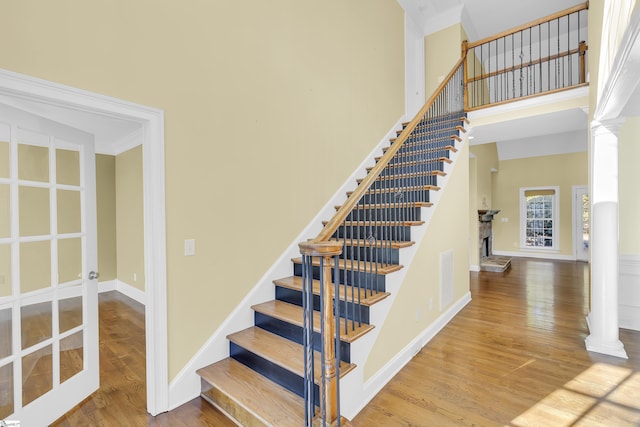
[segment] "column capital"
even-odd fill
[[[617,136],[621,128],[625,122],[626,118],[622,117],[622,118],[611,119],[607,120],[593,120],[590,125],[592,135],[597,135],[605,133],[613,134]]]

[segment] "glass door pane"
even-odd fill
[[[95,177],[93,143],[86,135],[58,124],[54,126],[29,118],[0,104],[0,419],[18,419],[25,425],[48,425],[94,390],[98,383],[97,348],[97,285],[86,279],[89,268],[95,268]],[[72,142],[59,136],[57,132],[71,136]],[[36,130],[21,125],[23,119]],[[10,125],[3,121],[16,119]]]

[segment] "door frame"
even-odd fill
[[[578,242],[578,239],[581,233],[582,227],[582,221],[579,221],[579,215],[582,211],[581,203],[578,200],[578,195],[584,192],[589,196],[588,186],[584,185],[572,186],[572,224],[573,252],[575,260],[589,262],[590,254],[591,252],[589,247],[587,258],[586,260],[578,257],[580,249]],[[589,246],[591,243],[591,236],[589,236]],[[588,221],[592,221],[590,217]]]
[[[164,148],[164,112],[161,110],[39,79],[5,70],[0,69],[0,94],[19,99],[66,108],[71,115],[75,111],[111,117],[116,117],[140,123],[142,128],[143,163],[144,251],[146,294],[145,316],[146,340],[146,369],[147,411],[154,416],[168,410],[168,357],[167,312],[166,235]]]

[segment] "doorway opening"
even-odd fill
[[[160,110],[46,81],[0,69],[0,103],[31,112],[47,119],[94,134],[99,147],[101,141],[117,151],[117,144],[125,144],[142,145],[143,202],[144,278],[147,285],[144,292],[145,304],[147,410],[152,416],[168,410],[168,367],[166,289],[166,230],[164,174],[164,115]],[[113,131],[120,131],[121,139],[113,139]]]

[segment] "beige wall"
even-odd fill
[[[187,3],[164,0],[116,0],[108,2],[22,0],[5,3],[0,18],[0,67],[165,110],[169,359],[169,378],[174,377],[377,143],[404,112],[404,69],[403,12],[395,0],[365,0],[309,2],[294,0],[227,2],[196,1]],[[183,240],[196,239],[196,256],[183,257]]]
[[[494,251],[513,252],[520,252],[520,240],[519,207],[520,187],[559,186],[560,198],[559,215],[560,243],[559,250],[548,255],[556,255],[573,256],[572,217],[572,186],[586,185],[588,178],[587,152],[577,153],[536,157],[522,159],[499,161],[498,173],[494,174],[492,197],[493,208],[500,209],[499,220],[493,222],[494,244]],[[521,256],[526,256],[527,252],[523,251]],[[509,222],[501,222],[504,217]],[[546,252],[536,251],[538,255]]]
[[[637,162],[640,158],[640,144],[638,140],[640,133],[640,117],[628,118],[619,133],[619,227],[621,231],[619,235],[619,251],[621,255],[640,255],[640,199],[638,189],[638,183],[640,183],[640,169]]]
[[[116,228],[117,268],[117,279],[145,292],[144,262],[144,229],[142,159],[142,145],[115,156],[115,163]]]
[[[469,292],[469,228],[467,228],[469,207],[469,157],[468,146],[464,145],[460,151],[453,170],[449,175],[449,180],[438,206],[434,211],[423,240],[409,269],[406,277],[375,343],[365,365],[365,381],[388,363],[396,354],[427,329],[449,306],[440,308],[440,254],[453,249],[454,256],[454,302]]]
[[[97,154],[96,157],[96,184],[97,218],[98,254],[98,266],[100,274],[99,281],[110,281],[116,279],[117,275],[116,242],[116,199],[115,176],[115,156]]]
[[[477,145],[470,147],[470,152],[476,156],[477,162],[477,205],[472,207],[472,209],[490,209],[495,208],[492,198],[492,175],[499,167],[498,158],[497,147],[495,143]]]
[[[475,266],[479,265],[479,250],[477,250],[479,228],[478,227],[478,210],[494,208],[492,195],[493,187],[492,182],[493,174],[498,168],[498,160],[497,147],[495,143],[473,145],[468,149],[473,156],[470,160],[470,170],[469,175],[470,187],[469,191],[470,195],[469,228],[470,239],[469,242],[469,260],[471,265]]]
[[[461,57],[461,50],[462,42],[465,38],[461,24],[455,24],[451,26],[425,37],[425,60],[426,64],[425,71],[425,95],[428,99],[433,93],[444,77],[452,70],[454,66]]]

